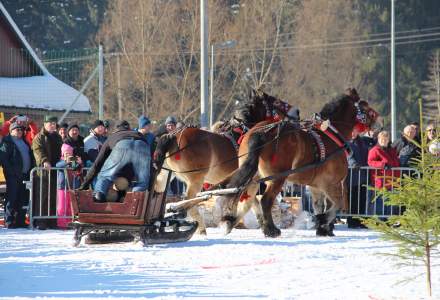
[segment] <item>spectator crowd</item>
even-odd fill
[[[118,139],[122,130],[124,136],[131,136],[131,140],[142,139],[142,143],[126,142],[140,151],[140,147],[148,146],[148,156],[153,152],[156,138],[168,132],[172,132],[180,125],[173,116],[169,116],[156,132],[152,133],[150,120],[145,116],[139,116],[137,128],[131,129],[127,121],[119,122],[113,134],[110,134],[110,125],[108,121],[97,120],[92,124],[88,136],[84,137],[80,135],[80,127],[76,124],[58,123],[57,117],[50,115],[45,116],[41,129],[27,116],[18,115],[5,122],[1,128],[0,161],[6,180],[6,189],[4,223],[6,228],[21,228],[29,226],[25,221],[30,195],[23,182],[30,180],[31,170],[36,166],[47,170],[33,172],[32,212],[35,217],[33,226],[42,230],[49,228],[67,228],[71,214],[70,198],[66,190],[80,188],[81,167],[90,167],[105,154],[99,154],[112,148],[112,140]],[[371,213],[381,213],[376,209],[379,205],[372,206],[366,186],[370,183],[377,188],[390,188],[392,184],[383,177],[400,177],[399,171],[392,169],[398,167],[410,167],[416,158],[420,156],[419,148],[414,142],[420,145],[421,139],[419,124],[413,123],[405,127],[400,138],[391,145],[389,135],[387,131],[376,132],[370,131],[363,135],[354,131],[349,142],[352,152],[348,160],[350,171],[346,181],[350,186],[350,213],[355,214],[367,211]],[[433,155],[440,156],[440,144],[434,123],[429,123],[426,129],[426,144]],[[96,185],[104,191],[109,183],[104,180],[97,182],[87,177],[87,184]],[[361,227],[360,223],[355,218],[348,218],[348,227]],[[139,161],[139,164],[150,163],[149,160]],[[136,131],[136,135],[127,131]],[[361,168],[363,167],[372,167],[375,169]]]
[[[384,199],[376,195],[375,191],[368,187],[372,187],[377,190],[383,189],[392,189],[394,181],[399,178],[405,173],[410,174],[410,168],[415,165],[420,157],[420,147],[422,144],[422,135],[426,139],[425,144],[428,148],[429,153],[435,156],[440,156],[440,141],[436,132],[436,128],[433,122],[427,123],[425,135],[421,134],[418,123],[414,122],[405,126],[399,138],[391,144],[390,137],[390,133],[386,131],[370,131],[361,136],[357,131],[353,131],[349,145],[352,151],[348,158],[349,174],[346,180],[350,191],[349,200],[350,214],[373,215],[387,215],[401,213],[401,208],[384,205]],[[358,218],[347,217],[348,228],[362,228],[363,226]]]
[[[91,167],[97,158],[100,151],[109,136],[110,122],[97,119],[91,126],[89,134],[86,138],[80,135],[80,126],[75,123],[70,124],[64,123],[58,124],[58,118],[51,115],[45,115],[41,128],[26,116],[16,115],[2,125],[0,135],[0,161],[6,181],[6,191],[4,207],[4,224],[6,228],[27,228],[26,216],[30,195],[23,181],[30,181],[31,171],[35,166],[46,170],[33,172],[32,184],[33,183],[32,208],[33,216],[36,216],[33,226],[42,230],[49,228],[66,228],[72,213],[69,194],[65,191],[71,188],[75,189],[80,187],[81,167]],[[175,130],[177,123],[175,118],[171,116],[167,118],[165,124],[159,128],[155,135],[151,131],[151,121],[145,116],[140,116],[138,122],[138,128],[132,129],[142,136],[149,148],[149,154],[153,150],[155,138],[165,133]],[[127,122],[128,129],[132,131]]]

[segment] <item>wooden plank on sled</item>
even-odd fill
[[[236,193],[240,190],[237,188],[230,188],[228,189],[223,189],[207,191],[197,193],[196,197],[191,199],[189,199],[167,204],[167,211],[170,212],[175,212],[183,210],[187,210],[193,207],[194,206],[199,204],[210,199],[214,196],[229,194],[234,193]]]
[[[183,200],[177,202],[169,203],[166,206],[166,211],[169,212],[177,212],[183,210],[187,210],[197,205],[202,202],[209,200],[211,197],[210,195],[206,195],[204,196],[196,197],[191,199]]]
[[[238,188],[228,188],[226,189],[210,190],[208,191],[200,192],[196,194],[197,197],[201,197],[207,195],[211,196],[209,197],[221,195],[233,194],[238,192],[241,190]]]

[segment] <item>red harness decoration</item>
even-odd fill
[[[344,151],[346,155],[347,156],[351,155],[350,154],[347,149],[345,140],[343,139],[337,130],[337,129],[328,123],[326,126],[322,126],[324,122],[320,123],[315,124],[315,127],[321,131],[326,135],[334,142],[335,142],[337,146],[342,147],[344,147]]]
[[[239,134],[240,134],[240,135],[237,141],[237,144],[240,145],[242,141],[244,136],[244,132],[242,128],[238,127],[237,127],[233,129],[233,131]]]
[[[251,197],[246,191],[242,194],[241,195],[239,201],[242,202],[246,201]]]
[[[176,152],[178,153],[175,153],[174,158],[176,160],[180,160],[181,159],[180,152]]]

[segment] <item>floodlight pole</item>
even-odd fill
[[[208,127],[208,23],[207,0],[200,0],[200,18],[201,28],[200,32],[201,36],[201,61],[200,65],[201,91],[200,90],[201,98],[201,110],[200,123],[201,127]]]
[[[104,65],[103,54],[103,49],[102,45],[99,45],[98,58],[98,71],[99,69],[98,76],[98,118],[103,121],[104,115],[104,78],[103,71],[104,73],[104,68],[103,63]]]
[[[393,143],[396,139],[397,130],[396,125],[396,102],[395,79],[395,12],[394,8],[395,0],[391,0],[391,54],[390,52],[391,60],[391,81],[390,85],[391,89],[390,93],[391,103],[391,139]]]

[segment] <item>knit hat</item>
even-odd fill
[[[165,125],[172,124],[176,125],[177,123],[177,122],[174,116],[168,116],[165,121]]]
[[[44,119],[44,123],[50,122],[54,122],[56,123],[58,122],[58,118],[56,116],[50,115],[45,115]]]
[[[151,122],[148,117],[144,116],[140,116],[138,120],[139,129],[141,129],[150,124]]]
[[[116,123],[116,128],[119,130],[130,130],[130,126],[128,122],[128,121],[125,120],[121,120]]]
[[[79,126],[76,124],[72,124],[67,128],[67,132],[69,132],[71,129],[76,128],[79,130],[80,130]]]
[[[101,120],[97,120],[92,124],[91,128],[94,129],[98,127],[99,126],[104,126],[105,128],[104,122]]]
[[[103,123],[105,128],[108,128],[106,129],[110,128],[110,121],[108,120],[104,120]]]
[[[66,129],[69,127],[68,123],[64,122],[60,124],[60,128],[66,128]]]
[[[61,149],[61,155],[62,155],[67,152],[71,153],[72,155],[74,151],[74,150],[72,146],[68,144],[64,144],[66,143],[62,144]]]
[[[20,125],[16,122],[15,122],[11,124],[9,128],[9,130],[10,132],[15,129],[18,128],[22,128],[23,130],[23,126]]]

